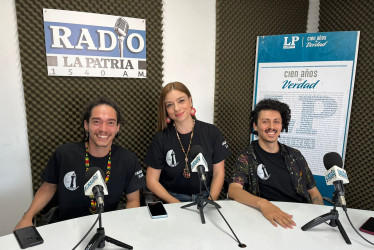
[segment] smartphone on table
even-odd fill
[[[374,217],[370,217],[359,229],[360,231],[370,234],[374,235]]]
[[[157,201],[155,202],[151,202],[147,203],[148,210],[152,219],[163,218],[168,217],[167,213],[164,207],[162,202],[161,201]]]
[[[28,247],[31,247],[40,244],[42,244],[44,241],[35,227],[36,226],[28,226],[30,227],[21,228],[14,231],[13,233],[15,236],[21,248],[24,249]]]

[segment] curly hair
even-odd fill
[[[280,131],[288,132],[288,127],[291,117],[291,111],[288,105],[277,100],[271,99],[263,99],[256,105],[254,110],[251,112],[250,121],[250,133],[252,133],[256,135],[258,135],[257,131],[254,130],[253,126],[254,122],[257,125],[259,113],[263,110],[274,110],[279,112],[281,116],[282,120],[282,130]]]

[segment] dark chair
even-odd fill
[[[226,199],[228,200],[229,199],[228,195],[228,191],[230,183],[230,181],[226,179],[225,178],[223,186],[223,190],[225,198]]]
[[[59,221],[58,218],[58,192],[56,192],[49,203],[45,206],[35,218],[35,223],[37,226],[41,226],[57,222]]]

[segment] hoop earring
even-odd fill
[[[196,113],[196,109],[193,107],[191,107],[190,115],[191,113],[191,115],[195,115]]]
[[[166,121],[168,124],[171,123],[171,119],[168,117],[166,117]]]
[[[89,137],[89,133],[86,129],[85,131],[85,141],[88,141]]]

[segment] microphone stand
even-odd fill
[[[203,224],[205,224],[205,220],[204,216],[203,209],[207,203],[214,205],[215,207],[230,229],[238,243],[240,243],[237,245],[241,248],[246,248],[246,246],[245,244],[240,242],[239,238],[238,238],[233,230],[223,215],[220,211],[219,208],[222,208],[215,202],[214,202],[212,197],[206,185],[205,180],[200,179],[200,184],[199,188],[200,190],[197,201],[183,206],[180,208],[186,208],[191,206],[196,205],[199,210],[202,223]],[[202,188],[201,183],[204,182],[205,187],[208,192],[211,199],[211,200],[202,197]],[[205,204],[203,203],[206,202]]]
[[[191,206],[196,205],[199,210],[202,224],[205,224],[205,219],[203,209],[207,203],[208,203],[215,206],[217,209],[221,208],[217,203],[212,200],[214,199],[210,200],[202,197],[202,187],[201,183],[204,181],[201,179],[200,178],[199,193],[198,197],[196,201],[186,205],[185,205],[180,208],[186,208]],[[209,192],[208,189],[207,191]],[[204,203],[205,201],[205,205]],[[210,193],[209,194],[210,196]]]
[[[92,238],[86,247],[85,250],[93,250],[97,248],[104,248],[105,244],[105,242],[108,242],[125,249],[133,249],[133,247],[117,240],[105,235],[105,231],[103,226],[102,228],[102,224],[101,215],[102,208],[99,208],[99,216],[98,214],[99,220],[99,228],[97,228],[97,232],[96,233]]]
[[[120,53],[120,57],[123,58],[124,43],[123,45],[124,41],[124,36],[119,35],[118,38],[119,47]]]
[[[339,203],[338,200],[338,196],[339,190],[335,190],[334,194],[333,195],[333,200],[334,208],[328,213],[322,215],[314,219],[307,223],[303,226],[300,228],[304,231],[306,231],[320,224],[329,220],[331,221],[327,224],[332,227],[336,227],[337,226],[346,243],[351,245],[351,242],[342,225],[339,219],[339,214],[337,210],[336,209],[337,204]]]

